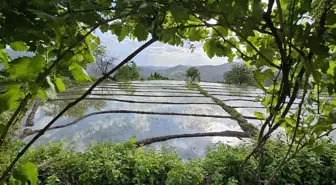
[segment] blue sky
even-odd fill
[[[200,65],[219,65],[227,62],[227,58],[221,58],[215,57],[210,60],[204,52],[202,43],[194,43],[196,47],[195,51],[193,52],[189,49],[189,45],[187,44],[183,47],[177,47],[157,42],[147,48],[135,57],[134,60],[139,66],[166,66],[187,65],[191,65],[195,66]],[[103,33],[98,30],[94,33],[100,37],[101,43],[106,45],[110,55],[118,56],[120,61],[123,59],[140,46],[145,42],[139,42],[136,40],[131,40],[127,37],[123,42],[119,43],[116,36],[113,35],[109,32]]]

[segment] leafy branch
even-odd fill
[[[108,78],[108,76],[115,72],[116,71],[121,67],[128,62],[143,50],[149,46],[157,40],[156,38],[151,39],[141,46],[127,57],[120,63],[114,68],[111,70],[105,75],[97,80],[83,95],[74,101],[70,103],[45,126],[38,134],[34,136],[30,142],[26,144],[24,148],[20,151],[14,159],[6,169],[0,178],[0,182],[3,182],[12,169],[16,163],[23,155],[35,141],[45,133],[62,115],[71,108],[87,97],[96,86],[97,86],[103,81]]]

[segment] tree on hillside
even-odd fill
[[[155,72],[154,74],[150,74],[150,75],[148,79],[149,80],[169,80],[169,78],[167,77],[162,76],[160,73]]]
[[[130,63],[123,66],[117,71],[116,76],[117,81],[126,81],[139,80],[140,78],[140,74],[139,69],[135,63],[136,62],[132,61]]]
[[[95,50],[94,54],[96,61],[96,68],[95,70],[100,73],[102,74],[100,75],[106,75],[112,68],[114,64],[118,59],[118,58],[114,56],[110,56],[107,52],[106,46],[104,45],[99,45]],[[108,74],[109,79],[113,80],[113,78],[109,75]]]
[[[186,73],[186,77],[191,79],[189,80],[192,82],[200,81],[201,80],[200,75],[199,69],[196,67],[191,67],[187,69]]]
[[[230,71],[223,73],[224,83],[238,85],[244,85],[242,84],[250,85],[254,83],[253,75],[252,72],[246,65],[242,64],[233,64]]]

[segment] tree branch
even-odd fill
[[[100,83],[113,73],[122,66],[128,62],[139,53],[150,45],[156,41],[156,38],[152,38],[140,47],[127,57],[107,74],[97,80],[83,95],[74,101],[70,103],[55,117],[26,145],[17,155],[3,173],[0,179],[0,182],[3,182],[12,169],[16,163],[23,155],[36,140],[43,135],[45,131],[46,131],[68,110],[74,106],[82,100],[91,93],[92,90]]]
[[[110,22],[132,14],[135,12],[131,12],[125,15],[109,19],[108,19],[102,23],[98,24],[95,26],[83,36],[79,39],[72,45],[51,64],[49,68],[47,68],[44,72],[40,74],[36,81],[36,83],[41,84],[45,79],[54,69],[62,59],[65,55],[65,54],[71,50],[76,46],[81,43],[84,39],[96,29],[100,26],[108,22]],[[29,101],[33,96],[31,93],[28,93],[20,103],[20,104],[13,114],[10,119],[7,123],[3,133],[1,134],[0,141],[0,149],[7,135],[8,131],[13,124],[17,117],[20,113],[22,109],[24,109]],[[1,183],[1,178],[0,181]]]
[[[247,138],[251,138],[251,137],[248,133],[244,132],[232,131],[222,131],[220,132],[214,132],[200,133],[182,134],[178,134],[163,136],[156,137],[150,138],[145,139],[137,141],[136,144],[138,147],[141,146],[149,145],[157,142],[161,142],[166,141],[172,139],[182,138],[195,137],[200,137],[217,136],[228,137]]]

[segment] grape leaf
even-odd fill
[[[9,44],[11,48],[15,51],[27,51],[28,49],[28,48],[24,42],[18,41],[14,41],[16,42],[12,42]]]
[[[138,23],[135,28],[134,30],[134,34],[136,38],[137,36],[138,41],[145,41],[147,39],[148,35],[148,33],[145,26],[144,26],[140,23]]]
[[[174,4],[175,5],[172,5],[171,9],[171,13],[176,22],[180,22],[188,18],[188,14],[187,13],[185,8],[184,10],[184,8]]]
[[[266,119],[263,114],[263,113],[255,111],[254,114],[257,118],[261,120],[265,120]]]
[[[88,75],[84,68],[77,63],[74,63],[69,66],[69,70],[72,74],[75,80],[79,82],[87,81],[91,81],[91,79]]]
[[[55,84],[58,91],[59,92],[64,92],[66,88],[61,78],[55,78],[54,80],[54,84]]]
[[[16,179],[20,181],[22,185],[28,184],[32,185],[36,185],[38,181],[38,167],[34,164],[30,162],[25,163],[27,164],[21,166],[17,168],[13,171],[13,175],[14,179]]]

